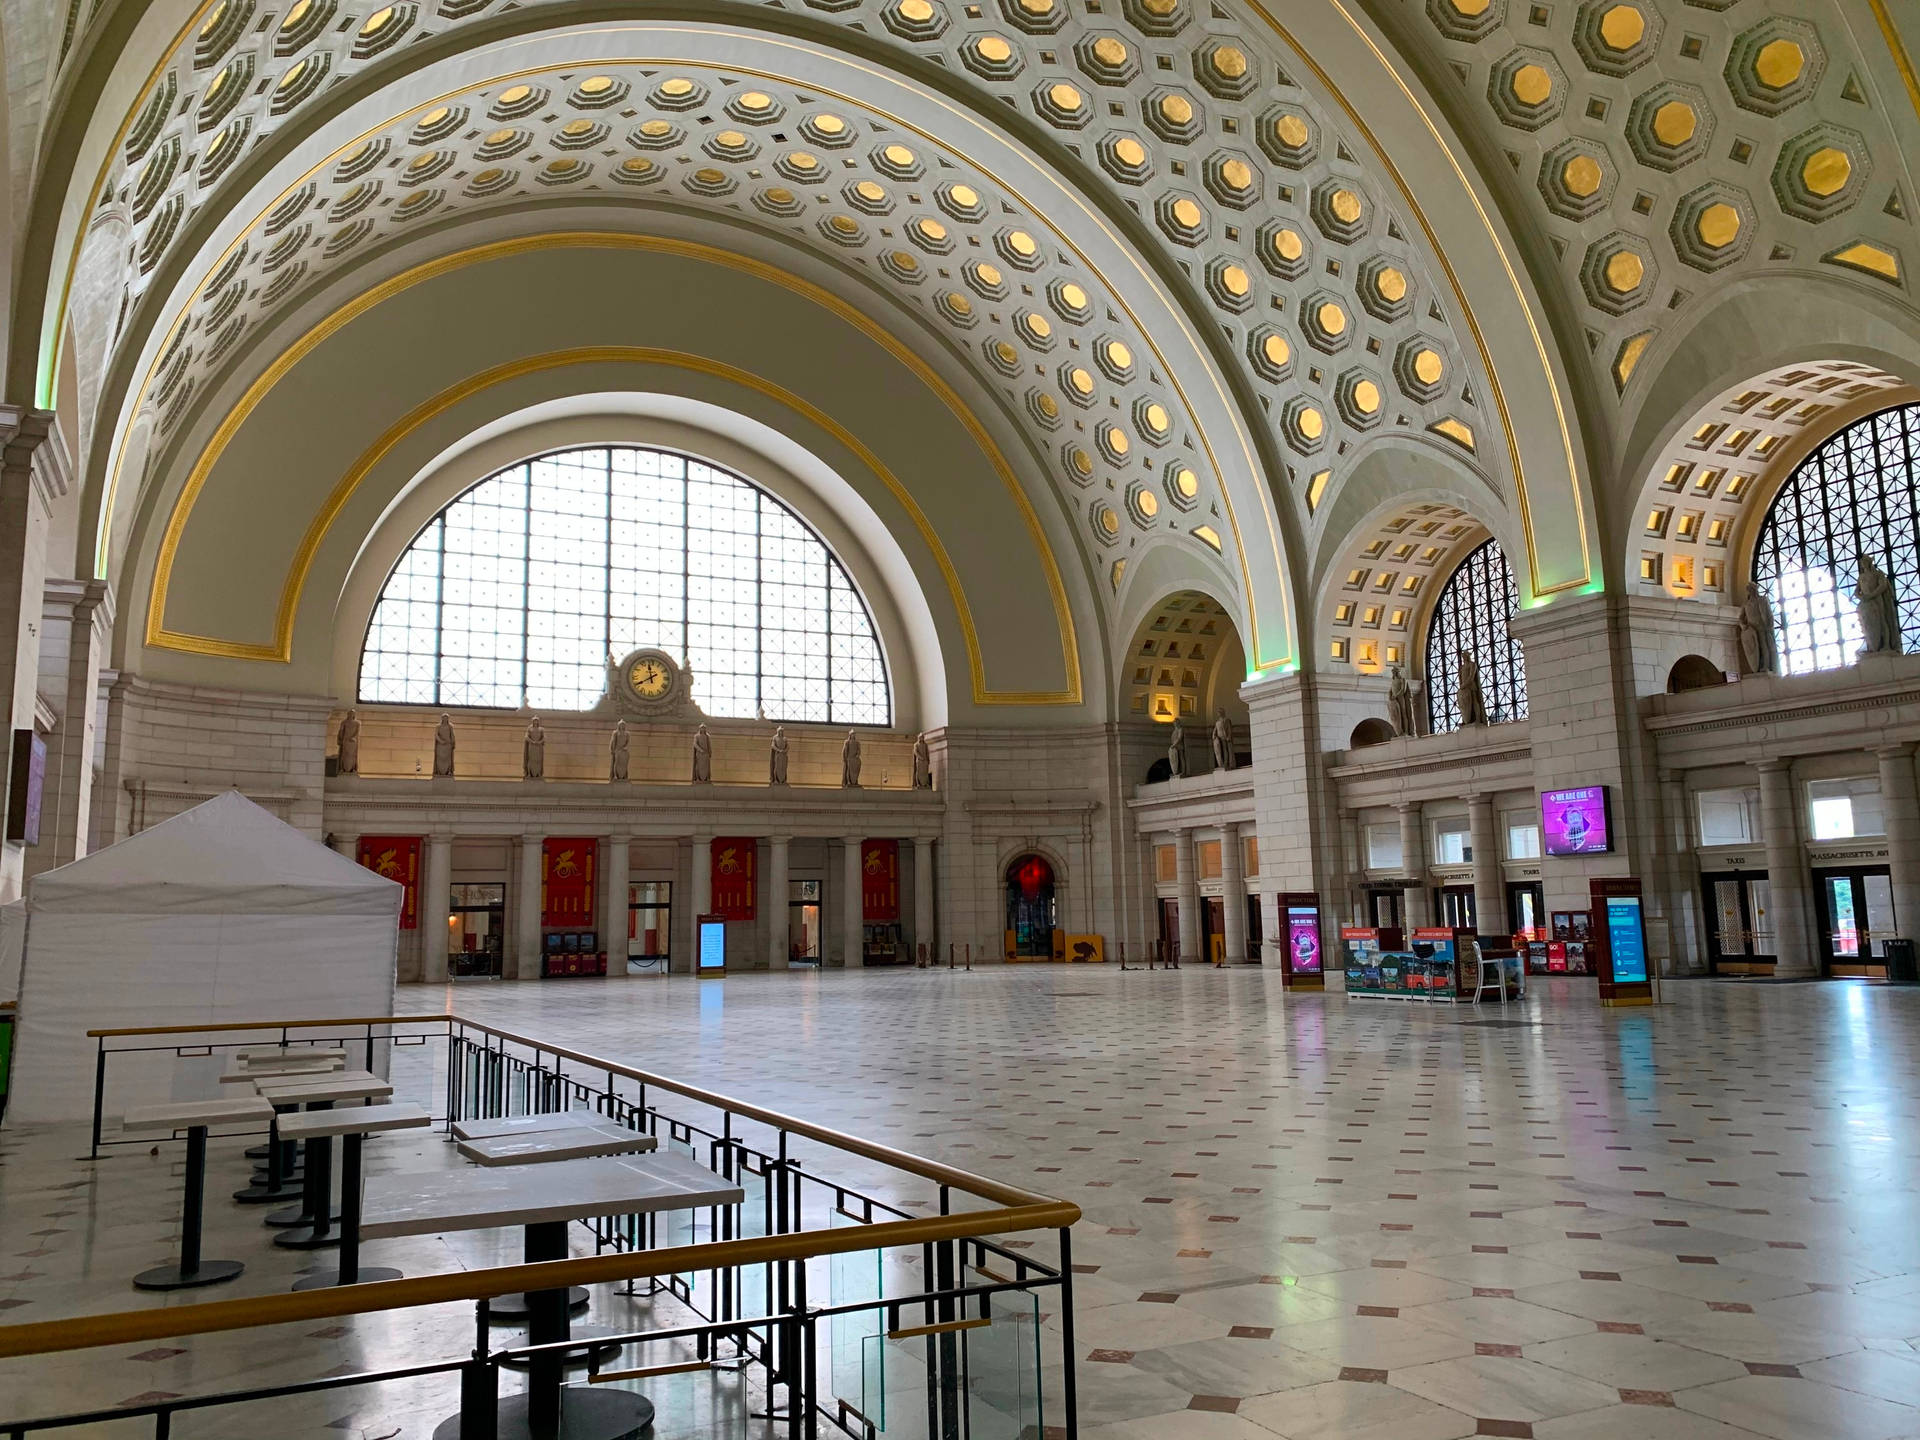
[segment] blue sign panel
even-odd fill
[[[1647,954],[1640,896],[1610,896],[1605,898],[1605,913],[1613,979],[1616,984],[1644,982],[1649,980]]]
[[[718,919],[704,919],[699,922],[698,965],[700,971],[718,973],[725,969],[725,922]]]

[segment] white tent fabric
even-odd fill
[[[8,1119],[24,1123],[84,1121],[92,1114],[96,1046],[87,1029],[391,1014],[402,887],[317,843],[232,791],[115,845],[29,882],[24,970]],[[212,1094],[222,1065],[219,1053],[195,1063],[167,1051],[113,1057],[104,1113],[118,1116],[131,1102]]]
[[[24,900],[15,900],[0,905],[0,1003],[15,1002],[19,995],[24,948],[26,917]]]

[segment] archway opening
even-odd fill
[[[1385,720],[1373,717],[1361,721],[1352,731],[1349,742],[1350,748],[1360,748],[1387,743],[1396,737],[1391,724]]]
[[[1009,958],[1026,959],[1051,958],[1053,933],[1057,926],[1057,907],[1055,877],[1051,863],[1041,855],[1029,853],[1015,858],[1006,869],[1006,921],[1007,951]]]
[[[1691,690],[1714,687],[1728,682],[1724,672],[1710,660],[1697,654],[1688,654],[1679,658],[1670,669],[1667,684],[1667,693],[1676,694]]]

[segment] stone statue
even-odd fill
[[[609,778],[611,782],[627,782],[630,777],[630,734],[625,719],[616,722],[611,741]]]
[[[1219,707],[1211,731],[1211,747],[1214,770],[1221,771],[1234,769],[1234,727],[1224,708]]]
[[[699,724],[693,737],[692,760],[692,782],[696,784],[711,784],[712,756],[712,742],[706,724]]]
[[[776,726],[771,742],[769,761],[769,784],[775,786],[786,786],[788,782],[789,743],[783,726]]]
[[[1171,778],[1181,778],[1187,775],[1186,746],[1186,736],[1183,722],[1176,717],[1169,738],[1168,760]]]
[[[1889,578],[1867,554],[1858,556],[1858,577],[1854,596],[1864,641],[1862,654],[1903,653],[1897,598]]]
[[[1463,649],[1458,652],[1457,705],[1461,726],[1489,724],[1485,705],[1478,662],[1469,651]]]
[[[1395,666],[1392,671],[1388,694],[1390,720],[1396,735],[1403,737],[1412,736],[1415,732],[1414,692],[1401,667]]]
[[[358,749],[361,726],[357,716],[357,710],[351,707],[341,722],[338,732],[338,759],[337,770],[339,775],[358,775]]]
[[[455,734],[450,715],[443,713],[438,723],[434,737],[433,760],[433,775],[437,778],[450,778],[454,775],[455,755]]]
[[[915,740],[912,756],[912,787],[917,790],[930,790],[933,786],[929,748],[924,734],[918,734]]]
[[[1741,655],[1746,674],[1770,674],[1778,671],[1778,657],[1773,614],[1769,594],[1758,583],[1750,583],[1746,588],[1737,622]]]
[[[544,759],[546,739],[540,719],[536,716],[531,721],[527,729],[523,746],[523,767],[525,779],[544,779]]]
[[[860,788],[862,763],[861,746],[856,732],[849,731],[843,750],[843,767],[842,788]]]

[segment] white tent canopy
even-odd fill
[[[235,792],[227,792],[115,845],[31,880],[26,895],[27,928],[16,1053],[8,1117],[23,1123],[86,1120],[91,1114],[96,1045],[87,1029],[391,1014],[401,887],[303,835]],[[170,1054],[118,1057],[110,1063],[106,1114],[118,1114],[134,1098],[210,1094],[221,1060],[182,1061]]]

